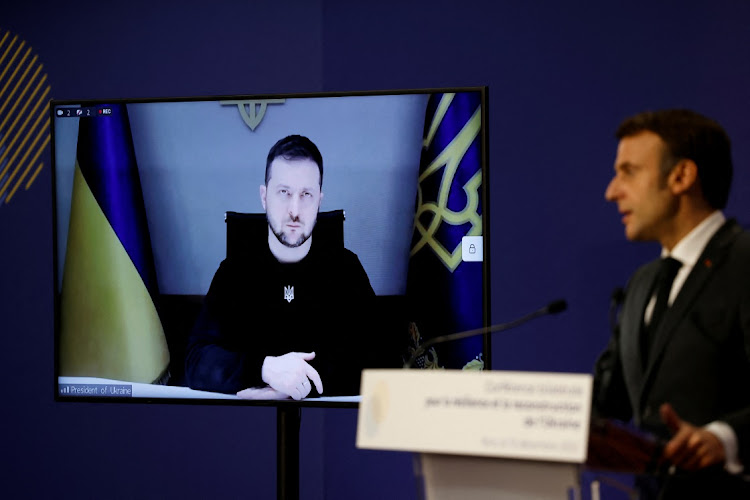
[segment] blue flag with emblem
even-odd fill
[[[103,378],[144,383],[165,382],[168,373],[169,355],[164,333],[156,308],[158,289],[145,208],[126,105],[106,106],[110,112],[95,116],[80,118],[71,207],[60,302],[60,375]]]
[[[483,327],[483,268],[481,259],[473,259],[469,252],[481,252],[481,239],[482,231],[482,192],[481,92],[434,93],[429,99],[426,112],[423,146],[420,164],[416,210],[407,284],[407,292],[413,317],[410,329],[413,350],[427,338]],[[478,336],[437,346],[415,360],[418,366],[425,368],[483,369],[483,337]]]

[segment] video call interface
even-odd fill
[[[484,326],[487,322],[483,228],[486,224],[484,209],[486,88],[360,94],[205,98],[172,100],[52,101],[55,230],[56,398],[239,399],[231,385],[192,387],[185,368],[189,339],[220,267],[227,257],[227,212],[264,215],[267,156],[277,141],[294,135],[308,139],[319,150],[323,166],[319,213],[343,211],[343,247],[356,256],[372,290],[375,303],[393,307],[408,318],[410,299],[425,301],[438,292],[437,303],[450,304],[460,296],[470,304],[455,307],[464,317],[448,320],[433,318],[454,331],[433,332],[443,334]],[[452,346],[419,360],[419,368],[442,367],[463,369],[484,361],[481,335],[459,357]],[[400,361],[432,331],[403,328],[403,346],[391,358]],[[280,298],[304,311],[305,294],[288,285]],[[324,253],[320,242],[315,258],[335,268],[339,253]],[[218,345],[227,351],[253,350],[240,339]],[[437,287],[422,278],[430,274],[429,266],[437,266],[442,281]],[[257,245],[267,250],[270,235],[261,217],[263,233]],[[328,335],[323,325],[306,332],[310,337]],[[351,290],[332,290],[333,300],[343,300]],[[318,363],[337,362],[321,353]],[[357,357],[343,349],[340,359]],[[296,200],[294,180],[289,196]],[[365,324],[374,318],[356,318]]]

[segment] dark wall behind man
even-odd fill
[[[570,309],[564,315],[543,319],[493,339],[493,368],[502,369],[588,372],[608,337],[607,312],[610,292],[658,248],[627,245],[616,210],[604,202],[603,191],[611,175],[616,144],[612,130],[623,117],[648,108],[691,107],[722,122],[733,139],[736,175],[727,213],[750,225],[750,64],[750,4],[739,0],[710,5],[704,2],[579,2],[547,6],[490,0],[393,2],[295,1],[156,2],[133,1],[15,2],[0,12],[0,30],[17,34],[38,53],[56,99],[183,96],[246,93],[338,91],[480,85],[490,86],[490,168],[492,320],[504,321],[559,297],[568,298]],[[1,319],[4,347],[0,352],[0,378],[3,382],[3,491],[27,497],[274,498],[275,416],[273,409],[179,405],[56,404],[53,400],[52,233],[50,162],[46,154],[44,169],[28,191],[19,190],[10,203],[0,205]],[[410,455],[354,450],[356,410],[314,410],[302,413],[301,488],[303,499],[414,498]]]

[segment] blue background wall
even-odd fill
[[[543,319],[493,340],[493,368],[588,372],[608,337],[607,310],[611,288],[622,284],[638,263],[658,253],[656,246],[627,244],[615,208],[605,203],[602,193],[610,177],[616,142],[611,134],[621,118],[647,108],[689,106],[719,120],[733,137],[736,172],[728,213],[750,224],[750,4],[742,0],[715,2],[565,2],[500,2],[493,0],[352,2],[339,0],[183,2],[126,1],[18,2],[0,9],[0,28],[20,35],[39,54],[56,99],[331,91],[486,85],[490,87],[490,167],[492,316],[495,321],[507,320],[557,297],[566,297],[571,308],[561,316]],[[52,239],[51,178],[48,163],[31,188],[0,207],[0,305],[3,448],[2,491],[24,497],[273,498],[275,494],[275,414],[273,409],[175,405],[57,404],[53,401]],[[356,410],[312,410],[303,412],[301,467],[302,498],[415,498],[410,454],[355,450]]]

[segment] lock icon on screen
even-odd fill
[[[481,234],[476,236],[466,236],[462,237],[461,248],[461,259],[465,262],[483,262],[483,242]]]

